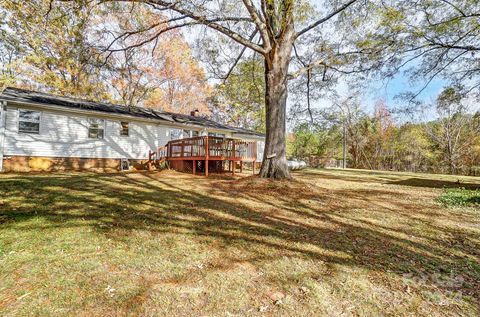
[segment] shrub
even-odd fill
[[[463,207],[468,206],[480,207],[480,189],[472,190],[467,189],[463,188],[446,188],[443,194],[437,200],[442,204],[448,206],[459,206]]]

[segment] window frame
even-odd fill
[[[107,120],[100,118],[90,117],[88,118],[87,119],[87,125],[88,123],[87,130],[87,135],[88,139],[98,140],[102,140],[105,139],[106,121]],[[97,124],[99,126],[95,129],[97,129],[97,137],[91,137],[90,130],[92,129],[91,125],[93,124]],[[95,123],[92,122],[92,120],[95,121],[99,121],[103,122],[103,124]],[[98,132],[101,130],[102,132],[101,136],[100,138]],[[101,125],[101,129],[100,127]]]
[[[172,129],[169,129],[169,135],[170,141],[176,140],[183,139],[183,129],[174,128],[170,128]],[[175,131],[176,134],[177,132],[179,137],[174,139],[173,137],[172,139],[173,133],[172,135],[172,131]]]
[[[182,132],[182,138],[190,138],[192,134],[192,130],[187,129],[183,129]]]
[[[212,137],[225,138],[226,138],[226,137],[225,133],[220,133],[210,132],[209,131],[208,136]]]
[[[120,136],[123,137],[129,137],[130,135],[129,130],[130,132],[130,122],[128,121],[120,121]],[[126,134],[124,134],[125,128],[123,124],[126,124]]]
[[[40,133],[42,118],[42,112],[40,111],[28,109],[21,108],[17,108],[17,133],[26,134],[35,134],[39,135]],[[23,122],[34,123],[38,124],[38,131],[29,131],[21,130],[20,127],[20,122]],[[37,113],[39,114],[38,118],[38,122],[35,120],[28,119],[26,120],[21,118],[20,114],[22,111],[25,112],[30,112]]]

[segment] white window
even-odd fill
[[[170,132],[170,140],[172,140],[181,139],[183,134],[183,130],[177,129],[171,129]]]
[[[89,138],[98,139],[103,139],[104,137],[104,133],[105,121],[104,119],[90,118],[88,120],[88,136]]]
[[[121,126],[120,135],[123,136],[129,136],[129,122],[120,122]]]
[[[225,134],[218,133],[214,133],[210,132],[209,134],[208,132],[208,135],[214,137],[218,137],[225,138]]]
[[[37,111],[19,109],[18,112],[18,132],[23,133],[28,133],[39,134],[40,130],[40,119],[41,113]]]
[[[183,138],[190,138],[191,136],[191,131],[189,130],[184,129],[183,132]]]

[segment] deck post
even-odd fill
[[[236,147],[235,140],[232,140],[232,156],[235,160],[236,154]],[[236,162],[234,159],[232,162],[232,175],[235,175],[236,163]]]
[[[255,171],[257,158],[257,142],[256,140],[253,144],[253,161],[252,165],[253,175],[255,175]]]
[[[196,175],[196,160],[193,160],[193,168],[192,166],[193,175]]]
[[[149,149],[148,158],[147,165],[147,169],[150,170],[152,169],[151,164],[151,159],[152,153]]]
[[[240,161],[240,173],[243,173],[243,161]]]
[[[205,176],[208,177],[209,161],[209,143],[208,136],[206,136],[205,139],[206,140],[205,145]]]

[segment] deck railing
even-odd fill
[[[200,160],[204,159],[217,160],[250,161],[255,161],[257,156],[256,149],[256,141],[245,141],[243,140],[208,136],[203,136],[201,137],[196,137],[169,141],[166,147],[167,147],[167,159],[172,160],[182,160],[191,159]]]
[[[165,146],[157,148],[155,151],[149,151],[149,161],[153,161],[160,160],[166,158],[168,154],[168,150],[166,146]]]

